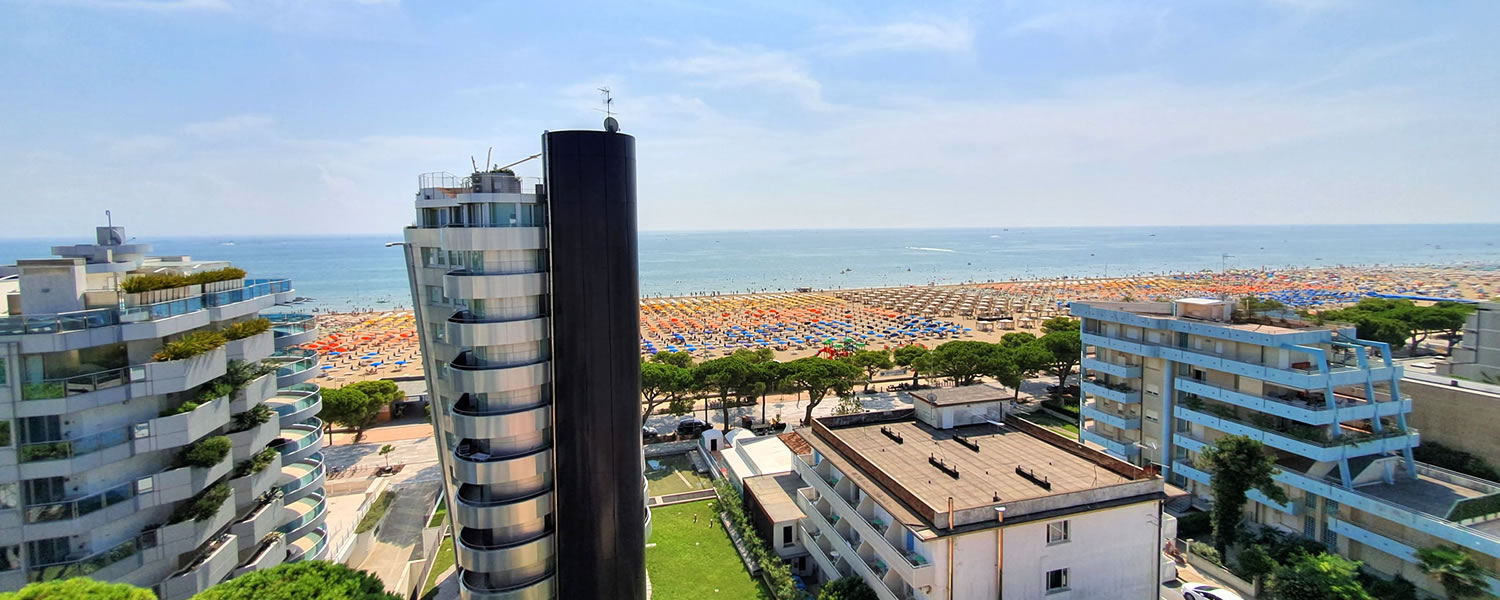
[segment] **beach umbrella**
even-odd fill
[[[393,364],[399,365],[403,365],[407,364],[407,361],[403,360],[398,360],[400,361],[395,361],[395,363]]]

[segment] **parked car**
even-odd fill
[[[1201,583],[1187,583],[1182,586],[1181,590],[1184,600],[1244,600],[1241,596],[1234,592],[1214,585]]]
[[[680,436],[690,438],[696,438],[705,430],[712,429],[712,425],[709,424],[700,419],[693,417],[688,417],[679,421],[676,427],[676,433]]]
[[[646,426],[642,426],[642,438],[643,442],[652,442],[657,441],[660,436],[658,433]]]

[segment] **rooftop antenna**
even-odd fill
[[[492,146],[487,149],[486,162],[488,168],[493,168],[494,164],[490,162],[493,148]]]
[[[112,216],[110,210],[105,210],[107,221],[107,226],[112,227]]]
[[[613,101],[610,88],[606,87],[601,87],[597,90],[602,93],[604,109],[594,109],[606,113],[606,118],[604,122],[604,127],[606,131],[611,133],[618,132],[619,128],[618,122],[613,116]]]

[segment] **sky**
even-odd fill
[[[1500,3],[1307,0],[809,2],[701,2],[661,0],[598,3],[381,0],[0,0],[0,178],[6,185],[0,237],[87,237],[106,209],[135,236],[328,235],[395,232],[411,222],[418,174],[436,171],[468,174],[472,160],[504,164],[538,153],[542,131],[601,127],[601,87],[611,88],[622,130],[637,137],[640,228],[647,230],[1500,222],[1500,64]],[[540,160],[516,167],[525,176],[541,175]]]

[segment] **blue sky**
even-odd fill
[[[1463,222],[1500,222],[1500,36],[1500,3],[1289,0],[1118,2],[702,2],[647,0],[595,4],[389,0],[0,0],[0,155],[7,196],[0,236],[85,236],[106,207],[137,236],[396,232],[411,220],[417,174],[430,171],[464,172],[492,146],[498,164],[536,153],[543,129],[598,128],[599,86],[613,88],[622,129],[638,137],[641,227],[649,230],[874,227]],[[519,170],[538,176],[535,160]]]

